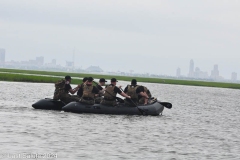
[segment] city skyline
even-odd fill
[[[67,65],[66,64],[66,62],[74,62],[74,65],[79,68],[86,68],[90,66],[88,65],[94,65],[98,66],[106,64],[107,63],[99,63],[97,59],[101,59],[101,56],[99,55],[105,55],[103,54],[97,54],[97,55],[89,53],[90,57],[96,57],[96,59],[93,59],[93,62],[94,64],[84,63],[83,64],[81,60],[81,63],[78,62],[78,58],[74,58],[74,50],[73,48],[72,53],[68,54],[68,59],[62,61],[61,58],[57,60],[57,64],[63,66]],[[128,72],[131,70],[133,71],[131,72],[145,73],[158,74],[172,76],[176,76],[176,68],[167,73],[161,72],[154,72],[150,69],[146,70],[142,70],[142,71],[136,69],[139,68],[134,66],[132,69],[126,69],[123,65],[123,67],[116,68],[115,70],[119,70],[121,71]],[[236,72],[237,74],[238,70],[230,70],[227,68],[223,68],[222,72],[221,72],[223,77],[226,77],[226,79],[231,79],[228,77],[232,77],[232,73],[235,72]],[[184,75],[188,75],[189,73],[189,69],[187,64],[186,62],[185,66],[181,66],[181,73]],[[6,61],[12,61],[10,60],[20,61],[24,61],[25,59],[24,57],[13,59],[8,58],[13,56],[6,54],[5,57]],[[207,66],[202,65],[201,68],[206,68],[203,70],[211,70],[214,63],[212,64],[207,64]],[[48,56],[44,56],[46,61],[51,64],[52,59],[56,59],[55,57],[51,56],[51,58]],[[45,54],[40,55],[42,54],[35,55],[37,54],[33,54],[30,56],[27,57],[34,57],[31,59],[34,59],[36,57],[41,57]],[[105,65],[105,67],[103,67],[104,70],[115,71],[110,69],[115,67],[109,67]],[[131,56],[130,54],[130,58],[124,60],[135,59],[133,58],[137,56]],[[154,62],[159,63],[158,59],[154,59],[153,61],[156,61]],[[196,59],[195,61],[201,62],[201,59]],[[145,59],[149,56],[141,56],[146,58],[141,58],[144,59]],[[7,50],[3,48],[2,48],[5,52]],[[177,69],[179,65],[176,65]],[[140,60],[143,62],[144,62],[144,60]],[[94,62],[98,62],[96,63],[95,64]]]
[[[201,79],[205,79],[221,81],[225,79],[228,80],[236,81],[238,80],[236,72],[231,72],[229,77],[225,77],[220,75],[220,71],[218,69],[218,65],[216,64],[213,65],[213,71],[212,69],[209,76],[207,71],[200,71],[202,70],[198,67],[193,68],[195,67],[193,58],[192,60],[191,58],[189,65],[189,71],[186,75],[182,74],[181,69],[180,67],[177,68],[176,73],[176,78],[187,77],[185,78]],[[64,66],[60,65],[62,64],[57,64],[57,60],[55,59],[53,59],[49,62],[43,62],[45,61],[43,56],[38,56],[40,57],[36,57],[36,59],[32,59],[19,62],[17,61],[12,60],[8,62],[7,61],[5,62],[6,66],[13,65],[26,65],[50,67],[54,68],[61,67],[59,68],[65,67],[73,69],[81,69],[82,71],[85,70],[81,67],[75,67],[74,60],[73,58],[73,61],[66,61]],[[0,49],[0,64],[5,64],[3,63],[5,60],[5,49],[1,48]],[[131,73],[131,75],[134,71],[130,69],[127,73]],[[90,65],[84,69],[88,70],[86,69],[90,67],[94,64],[88,64]],[[116,71],[111,71],[114,72],[122,72],[119,70],[114,70]],[[144,73],[142,72],[138,72],[139,74]],[[157,75],[164,75],[162,74],[154,74]],[[165,75],[170,77],[172,75]],[[101,67],[100,70],[102,70]],[[108,71],[106,72],[111,72],[109,71]],[[3,59],[4,57],[4,61]]]
[[[194,63],[193,59],[191,59],[189,65],[189,71],[187,75],[181,74],[181,68],[179,67],[177,68],[176,73],[176,77],[185,77],[199,79],[209,79],[216,80],[220,81],[225,79],[235,81],[237,81],[237,73],[235,72],[231,72],[231,76],[229,77],[225,77],[220,75],[220,72],[218,68],[218,64],[214,64],[213,67],[213,71],[212,69],[209,76],[207,71],[201,71],[199,67],[195,67],[194,69]]]

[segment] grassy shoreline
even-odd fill
[[[82,73],[75,73],[59,72],[45,71],[25,70],[10,69],[0,68],[0,72],[7,72],[5,73],[0,73],[0,81],[7,81],[26,82],[47,83],[54,83],[61,78],[57,77],[48,77],[51,76],[59,76],[63,78],[67,75],[70,75],[72,77],[72,84],[79,84],[82,82],[82,78],[74,78],[76,77],[87,77],[92,76],[92,77],[97,79],[101,78],[110,79],[114,77],[120,80],[126,81],[130,81],[134,78],[135,78],[139,81],[137,82],[158,83],[169,84],[182,85],[199,86],[214,87],[225,88],[240,89],[240,84],[232,83],[216,82],[196,81],[182,80],[170,79],[154,78],[134,77],[121,76],[107,75],[90,74]],[[25,75],[27,74],[35,74],[33,75]],[[45,75],[47,76],[42,76]]]

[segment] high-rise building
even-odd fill
[[[196,67],[195,70],[194,74],[194,78],[200,78],[201,71],[199,67]]]
[[[237,81],[237,73],[236,72],[232,72],[231,80],[233,81]]]
[[[43,65],[44,63],[44,57],[40,56],[42,57],[36,57],[36,64],[39,65]]]
[[[176,75],[178,77],[180,77],[181,73],[181,69],[179,68],[177,68]]]
[[[206,72],[201,71],[199,67],[196,67],[195,70],[194,74],[194,78],[199,79],[208,79],[208,73]]]
[[[188,77],[194,77],[194,62],[191,58],[190,63],[189,72]]]
[[[56,59],[52,59],[52,65],[56,65]]]
[[[0,64],[4,64],[5,62],[5,49],[0,48]]]
[[[219,74],[218,65],[214,65],[214,67],[211,73],[211,78],[217,80],[219,78]]]
[[[73,67],[74,66],[74,62],[72,61],[66,61],[66,67]]]

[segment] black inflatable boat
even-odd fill
[[[151,104],[145,105],[140,105],[136,107],[132,106],[127,106],[123,103],[120,103],[116,106],[108,106],[100,104],[89,105],[81,103],[82,102],[72,102],[66,105],[61,101],[45,98],[47,99],[42,99],[33,104],[32,103],[32,107],[36,109],[55,110],[64,110],[65,112],[84,113],[108,114],[127,115],[159,115],[164,110],[164,106],[168,108],[170,103],[164,104],[167,102],[157,102],[157,101]]]
[[[125,115],[151,115],[156,116],[160,114],[164,110],[164,106],[157,102],[157,101],[153,103],[146,105],[140,105],[136,107],[132,106],[131,107],[121,103],[116,106],[108,106],[100,104],[89,105],[80,103],[81,102],[72,102],[64,106],[63,109],[66,112],[83,113],[87,113],[106,114]]]
[[[46,99],[42,99],[33,104],[32,105],[33,108],[38,109],[53,110],[62,110],[62,107],[66,105],[61,101],[51,99],[45,98]]]

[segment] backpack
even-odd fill
[[[55,83],[55,88],[54,95],[53,99],[57,100],[60,99],[60,95],[64,92],[65,87],[65,83],[66,81],[67,80],[63,79],[58,81]]]

